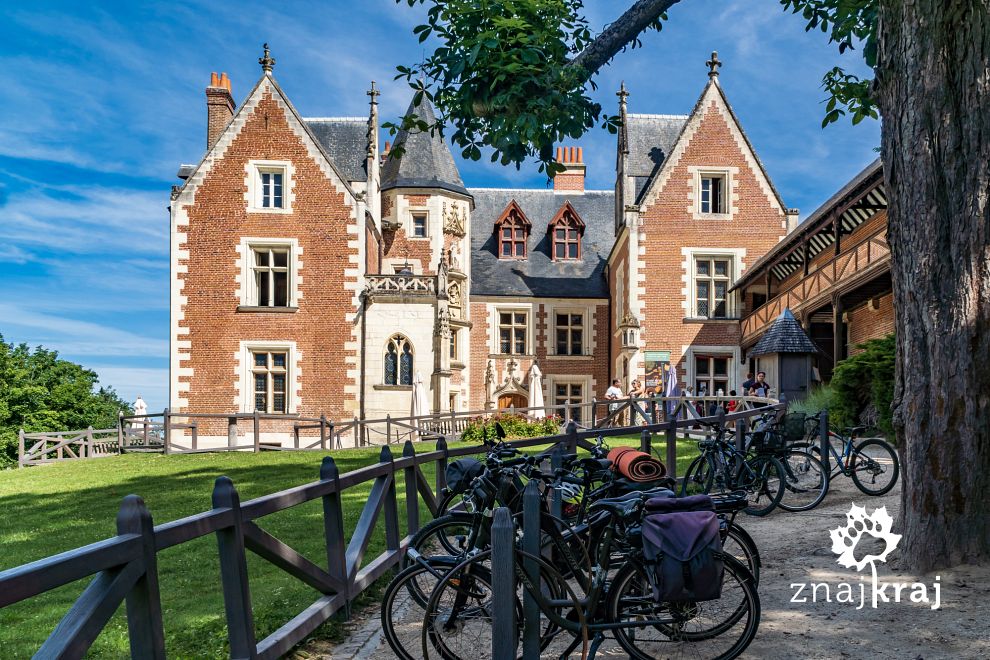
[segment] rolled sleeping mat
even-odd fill
[[[645,482],[658,480],[666,475],[666,469],[663,463],[649,454],[637,450],[631,447],[618,447],[611,450],[608,455],[608,459],[612,461],[613,469],[622,476],[632,481],[639,482]]]

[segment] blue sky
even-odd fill
[[[3,4],[0,10],[2,52],[0,118],[0,331],[6,340],[50,347],[94,370],[129,401],[140,392],[154,410],[166,406],[168,351],[168,192],[179,163],[197,162],[205,149],[205,87],[212,71],[226,71],[232,79],[234,97],[239,103],[259,77],[260,43],[270,41],[277,78],[303,116],[365,115],[369,80],[380,81],[383,119],[399,117],[409,100],[408,88],[393,80],[395,65],[417,62],[424,52],[411,33],[423,10],[388,0],[300,2],[39,2]],[[724,63],[720,82],[787,205],[800,208],[803,218],[876,156],[880,124],[868,121],[854,128],[846,122],[822,130],[821,75],[838,62],[862,73],[857,54],[840,58],[821,33],[805,34],[801,18],[784,13],[776,0],[685,0],[671,10],[663,32],[645,35],[642,48],[622,53],[598,78],[597,98],[613,113],[619,80],[626,80],[631,113],[689,113],[706,81],[705,59],[716,49]],[[459,162],[468,186],[544,186],[547,182],[531,167],[517,171],[483,163]],[[582,139],[590,188],[611,188],[614,169],[614,138],[599,129]],[[599,30],[629,3],[588,0],[591,25]]]

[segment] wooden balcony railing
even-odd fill
[[[806,308],[817,305],[827,299],[836,291],[844,288],[855,280],[859,280],[866,274],[881,270],[889,262],[890,250],[886,240],[886,226],[844,249],[841,253],[825,263],[744,317],[741,322],[741,334],[744,343],[762,332],[787,308],[796,314]]]

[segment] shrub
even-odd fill
[[[815,414],[824,409],[831,409],[834,395],[831,385],[819,385],[810,391],[810,393],[802,400],[791,403],[788,408],[790,412],[802,412],[806,414]]]
[[[870,340],[858,346],[861,352],[838,363],[834,371],[830,387],[832,393],[830,415],[835,424],[848,426],[864,423],[876,427],[889,438],[893,438],[892,414],[891,407],[894,389],[895,340],[893,334],[881,339]]]
[[[486,431],[489,439],[496,439],[494,425],[497,422],[501,424],[506,433],[506,438],[526,438],[558,434],[562,423],[560,416],[552,415],[540,420],[532,420],[521,415],[504,413],[498,413],[488,417],[473,418],[461,435],[461,441],[480,442],[484,439]]]

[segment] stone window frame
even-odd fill
[[[585,403],[590,397],[590,393],[593,385],[591,376],[563,375],[550,375],[546,378],[547,390],[545,400],[549,409],[555,414],[559,413],[557,398],[557,385],[564,385],[569,386],[581,385],[581,400],[577,403]],[[585,411],[582,406],[576,409],[580,419],[584,419],[589,413]],[[570,398],[570,392],[567,397]]]
[[[242,237],[238,250],[239,254],[238,265],[238,292],[239,304],[238,311],[265,311],[276,312],[297,310],[301,298],[300,285],[302,281],[301,268],[302,268],[301,249],[297,238],[288,238]],[[277,307],[258,304],[258,293],[254,275],[255,261],[255,249],[288,249],[288,304],[284,307]]]
[[[731,255],[701,254],[695,253],[692,257],[692,269],[691,278],[693,283],[691,294],[692,318],[715,320],[724,320],[734,318],[735,308],[733,301],[734,297],[729,291],[735,279],[735,268],[734,259]],[[707,302],[709,306],[708,313],[703,315],[699,312],[699,304],[698,287],[701,282],[708,282],[708,289]],[[717,283],[724,283],[725,291],[722,300],[725,306],[723,315],[715,315],[716,300],[715,289]],[[718,275],[715,271],[715,262],[725,262],[727,271],[724,275]],[[707,262],[709,269],[707,276],[698,273],[699,262]]]
[[[688,170],[690,174],[690,205],[688,209],[694,219],[699,220],[711,219],[716,220],[725,220],[734,218],[737,212],[738,197],[736,189],[739,168],[727,166],[689,166]],[[723,195],[725,208],[720,213],[702,212],[702,178],[719,177],[724,180],[724,186]]]
[[[281,160],[259,160],[251,159],[246,165],[246,175],[247,191],[245,195],[249,212],[258,213],[290,214],[293,210],[294,198],[294,170],[291,161]],[[266,172],[277,172],[283,174],[282,207],[265,207],[261,205],[262,197],[261,175]]]
[[[591,333],[590,329],[591,321],[591,313],[588,308],[563,305],[550,307],[546,323],[548,356],[573,357],[583,357],[592,355]],[[557,343],[557,314],[576,315],[581,315],[581,352],[576,354],[570,353],[559,353]]]
[[[405,333],[394,333],[386,340],[382,355],[382,385],[390,387],[412,387],[415,379],[416,350],[413,343]],[[396,348],[396,358],[394,382],[389,382],[387,361],[389,356],[389,350],[394,344]],[[411,362],[409,369],[409,382],[404,382],[402,362],[404,355],[409,355]],[[404,351],[408,347],[408,352]]]
[[[426,209],[416,208],[409,210],[409,231],[405,234],[409,240],[428,240],[431,238],[430,225],[430,212]],[[416,235],[416,221],[419,217],[423,219],[423,235]]]
[[[490,348],[493,355],[504,357],[525,357],[535,355],[536,350],[534,332],[534,327],[536,311],[532,305],[510,305],[497,305],[492,308],[491,325],[492,329],[491,333],[493,344]],[[525,352],[521,353],[510,352],[505,354],[501,350],[501,316],[504,312],[513,314],[522,313],[526,314]]]
[[[707,356],[724,356],[729,357],[728,372],[728,385],[725,394],[737,388],[741,381],[739,380],[740,370],[743,365],[741,348],[737,345],[691,345],[682,347],[682,359],[684,368],[678,371],[683,374],[682,379],[685,384],[694,387],[697,379],[696,368],[696,357]],[[714,392],[709,394],[714,396]]]
[[[742,274],[745,268],[746,248],[693,247],[682,247],[682,305],[684,312],[684,320],[690,322],[710,322],[721,323],[737,321],[740,310],[737,292],[727,292],[727,316],[714,318],[698,316],[696,306],[696,259],[700,258],[719,259],[727,259],[730,263],[729,289]]]
[[[238,352],[237,383],[239,408],[248,413],[254,413],[254,374],[253,355],[257,352],[286,352],[286,412],[273,414],[297,415],[299,400],[299,395],[297,381],[301,374],[301,352],[297,349],[295,341],[279,340],[253,340],[251,341],[241,341]]]

